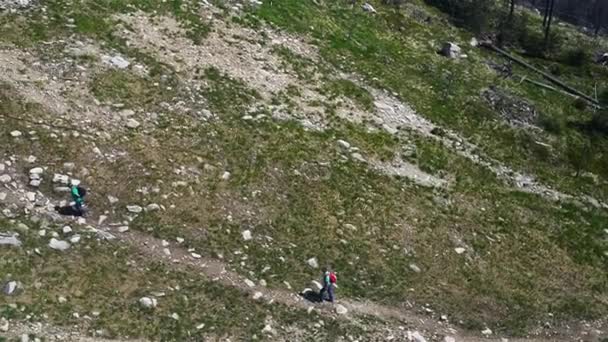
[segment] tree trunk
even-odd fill
[[[509,18],[509,22],[511,22],[513,18],[515,5],[515,0],[510,0],[510,5]]]
[[[545,34],[545,38],[544,42],[545,48],[546,50],[549,46],[550,36],[550,32],[553,16],[554,4],[555,6],[555,0],[550,0],[550,5],[546,27]]]
[[[602,0],[596,0],[595,13],[596,17],[595,24],[595,33],[594,31],[595,36],[598,36],[602,24],[603,16],[604,4],[603,6]]]
[[[543,27],[546,27],[548,17],[549,9],[550,4],[551,0],[545,0],[544,12],[543,23]]]

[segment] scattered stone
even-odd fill
[[[336,313],[342,315],[347,314],[348,310],[342,305],[341,304],[337,304],[335,307],[335,309]]]
[[[22,334],[20,340],[20,342],[29,342],[30,340],[28,334]]]
[[[106,221],[108,217],[105,215],[100,215],[98,221],[98,226],[100,226]]]
[[[201,255],[193,252],[192,251],[191,256],[195,259],[201,259],[202,257]]]
[[[316,269],[317,268],[319,267],[318,263],[317,258],[314,257],[307,260],[307,264],[311,267]]]
[[[345,224],[344,227],[352,231],[357,231],[357,227],[351,224]]]
[[[132,118],[130,118],[126,120],[125,125],[127,128],[134,129],[138,128],[141,124],[136,120]]]
[[[252,239],[252,234],[250,230],[246,230],[242,232],[242,236],[243,240],[248,241]]]
[[[206,326],[204,325],[206,324],[202,323],[196,326],[197,331],[198,330],[200,330],[204,328]]]
[[[127,60],[120,56],[114,56],[110,58],[106,57],[108,63],[115,67],[119,69],[126,69],[131,64]]]
[[[371,13],[377,13],[377,12],[374,7],[370,4],[366,2],[362,5],[362,9],[366,12]]]
[[[418,331],[414,331],[411,335],[411,340],[417,342],[426,342],[426,340]]]
[[[67,303],[67,298],[66,298],[63,296],[59,296],[58,298],[58,302],[61,304]]]
[[[274,332],[272,328],[268,323],[262,330],[262,333],[267,334],[273,334]]]
[[[35,163],[37,160],[37,158],[35,156],[31,155],[29,156],[24,160],[27,162],[31,164]]]
[[[19,247],[21,246],[21,242],[17,237],[16,235],[9,235],[4,233],[0,233],[0,246],[10,246]]]
[[[350,143],[347,142],[343,140],[338,140],[337,142],[340,147],[346,150],[349,150],[351,147]]]
[[[491,329],[488,328],[484,329],[481,333],[485,336],[493,335],[491,334],[493,333]]]
[[[114,205],[115,204],[119,201],[118,198],[114,197],[115,196],[108,195],[107,198],[110,204],[110,205]]]
[[[129,231],[129,227],[127,226],[121,226],[117,228],[117,231],[120,233],[124,233],[128,231]]]
[[[143,210],[144,209],[140,206],[136,205],[129,205],[125,208],[127,208],[128,212],[132,213],[136,213],[137,214],[142,212]]]
[[[157,305],[157,300],[154,298],[147,297],[143,297],[139,299],[139,303],[143,308],[148,309],[152,309],[156,307]]]
[[[70,234],[72,232],[72,228],[69,226],[64,226],[62,229],[63,233],[66,234]]]
[[[420,273],[421,271],[421,270],[418,266],[414,264],[410,264],[409,267],[410,269],[416,273]]]
[[[60,174],[54,174],[52,181],[54,183],[59,183],[64,185],[68,185],[69,183],[69,176]]]
[[[75,164],[72,162],[67,162],[63,164],[63,166],[64,170],[69,171],[71,171],[75,169]]]
[[[360,162],[361,162],[365,163],[366,161],[365,159],[360,153],[356,152],[354,153],[352,153],[351,156],[352,158]]]
[[[17,281],[9,281],[4,285],[3,289],[3,293],[8,296],[11,296],[17,293],[17,292],[21,286],[20,285]]]
[[[52,190],[55,192],[60,193],[66,193],[71,191],[69,187],[61,186],[60,187],[56,187]]]
[[[176,240],[179,244],[183,243],[185,240],[183,238],[179,237],[177,237]]]
[[[450,336],[445,336],[443,340],[443,342],[456,342],[455,338]]]
[[[175,320],[177,320],[175,321],[179,320],[180,317],[179,316],[177,313],[172,313],[170,317]]]
[[[46,232],[48,232],[44,229],[42,229],[38,231],[38,235],[41,237],[42,237],[46,236]]]
[[[41,180],[37,179],[33,179],[35,180],[31,180],[29,184],[30,184],[30,186],[38,188],[41,184]]]
[[[49,243],[48,246],[52,249],[58,250],[60,251],[64,251],[70,248],[70,243],[67,242],[62,240],[58,240],[54,238],[52,238]]]
[[[313,280],[312,283],[316,289],[320,291],[323,287],[322,284],[315,280]]]
[[[231,173],[226,171],[227,172],[224,172],[221,178],[224,180],[228,180],[231,176]]]
[[[79,242],[80,242],[81,238],[81,236],[79,235],[75,235],[70,238],[70,242],[73,244],[75,244]]]
[[[44,169],[41,167],[36,167],[31,169],[30,169],[29,173],[30,175],[31,180],[36,175],[38,175],[38,176],[44,173]]]
[[[19,222],[16,226],[16,230],[18,230],[20,232],[25,233],[29,231],[29,227],[25,224],[21,222]]]
[[[446,42],[443,46],[440,52],[440,54],[446,57],[451,58],[459,58],[461,55],[461,49],[457,44],[449,42]]]
[[[13,137],[18,138],[16,137],[20,137],[22,136],[22,132],[18,131],[19,130],[15,130],[13,131],[9,134]]]
[[[27,200],[30,202],[35,202],[36,200],[36,193],[32,192],[27,192],[26,195]]]
[[[145,209],[148,212],[152,212],[160,210],[161,208],[158,204],[154,203],[147,205]]]
[[[8,320],[7,320],[3,317],[1,317],[0,320],[0,332],[8,332],[8,331],[10,327]]]
[[[255,287],[255,283],[252,281],[248,279],[245,279],[244,281],[247,286],[252,288]]]
[[[474,37],[470,40],[469,44],[471,47],[475,47],[479,46],[479,41]]]
[[[0,183],[5,183],[5,184],[10,182],[12,181],[12,177],[6,174],[2,174],[4,175],[0,175]]]
[[[7,194],[3,192],[0,192],[0,201],[4,201],[7,197]]]
[[[455,252],[460,255],[461,254],[463,254],[466,250],[465,248],[459,247],[457,248],[455,248]]]
[[[255,292],[252,298],[255,300],[258,300],[263,297],[263,296],[262,292]]]

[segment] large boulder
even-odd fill
[[[445,42],[440,52],[440,54],[446,57],[451,58],[459,58],[461,55],[461,49],[457,44],[449,42]]]

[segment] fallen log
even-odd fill
[[[597,107],[601,107],[600,103],[597,100],[568,85],[562,81],[555,77],[542,71],[526,62],[522,59],[511,54],[497,47],[493,44],[488,42],[483,42],[479,45],[496,52],[528,69],[529,69],[541,75],[548,80],[567,91],[569,93],[577,96],[586,100]]]

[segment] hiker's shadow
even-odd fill
[[[82,213],[81,213],[77,210],[71,206],[62,206],[64,207],[59,206],[55,206],[55,211],[61,215],[68,216],[82,216]]]
[[[316,303],[322,302],[322,300],[319,292],[318,292],[310,290],[300,293],[300,297],[301,295],[305,300]]]

